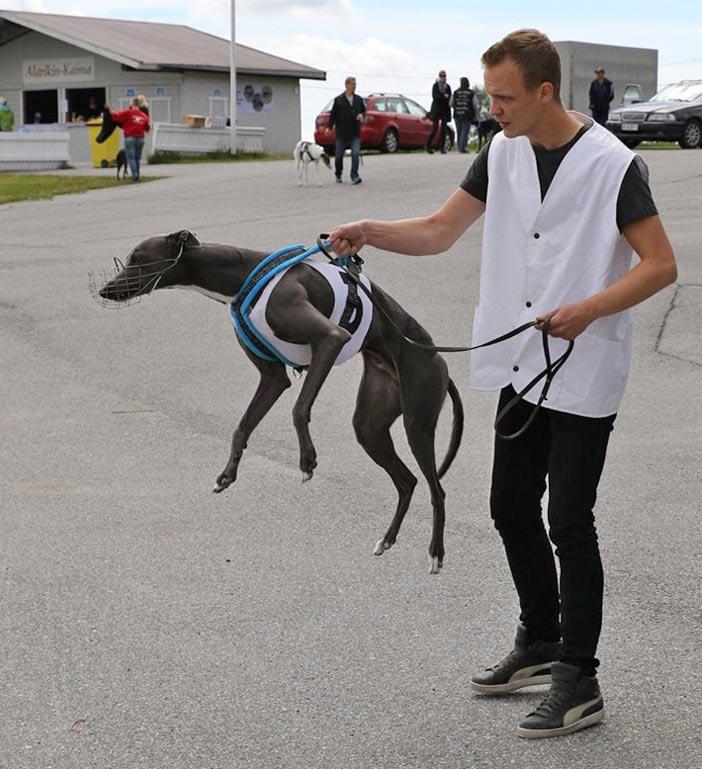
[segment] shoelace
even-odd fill
[[[536,715],[548,718],[558,713],[567,702],[573,692],[567,688],[553,688],[553,685],[544,699],[530,715]]]
[[[500,661],[488,670],[495,671],[501,668],[509,666],[511,662],[524,652],[522,649],[515,648],[510,652]]]

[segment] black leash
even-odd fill
[[[536,376],[499,411],[495,419],[494,428],[497,435],[504,440],[512,440],[522,435],[533,422],[547,396],[554,377],[569,357],[574,347],[574,341],[570,340],[564,353],[553,362],[551,358],[548,337],[549,319],[544,319],[542,326],[542,341],[546,365],[543,371]],[[358,278],[363,261],[357,254],[339,258],[332,256],[324,245],[329,235],[323,232],[317,239],[317,245],[330,261],[343,269],[354,283],[364,291],[375,308],[379,310],[403,339],[412,346],[432,352],[465,352],[501,343],[537,325],[536,319],[524,324],[496,338],[474,346],[441,346],[422,343],[408,337],[397,325],[389,313],[377,302],[372,294]],[[501,421],[524,397],[540,380],[546,378],[538,400],[525,424],[514,433],[508,434],[501,433],[498,428]]]

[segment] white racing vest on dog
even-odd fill
[[[342,326],[351,333],[351,337],[341,350],[334,364],[339,365],[347,361],[360,350],[372,321],[373,313],[373,305],[368,295],[362,290],[358,289],[342,267],[334,264],[321,257],[316,253],[305,258],[303,263],[313,268],[326,280],[334,295],[334,304],[329,320],[333,323]],[[266,311],[271,295],[278,283],[294,264],[290,264],[268,280],[254,304],[248,311],[248,324],[258,338],[263,340],[267,346],[277,353],[276,357],[282,362],[296,368],[302,368],[310,365],[312,356],[311,345],[287,342],[278,338],[267,322]],[[370,281],[363,275],[358,275],[359,279],[366,288],[371,291]],[[232,313],[238,336],[243,336]]]

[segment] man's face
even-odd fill
[[[485,67],[484,78],[485,89],[491,99],[490,113],[500,125],[505,135],[509,138],[529,134],[539,121],[542,115],[544,104],[550,100],[545,98],[544,85],[530,92],[525,86],[522,72],[516,62],[509,58],[492,67]]]
[[[354,79],[350,79],[346,84],[346,88],[347,92],[351,94],[355,93],[356,87],[356,80]]]
[[[596,73],[597,78],[600,82],[604,80],[605,76],[605,71],[603,70],[601,70]]]

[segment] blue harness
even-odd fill
[[[269,362],[279,362],[298,371],[306,370],[309,366],[301,366],[290,361],[264,338],[250,319],[250,310],[266,286],[276,275],[322,250],[318,244],[307,249],[302,245],[293,245],[276,250],[264,259],[248,274],[239,290],[230,303],[229,310],[237,336],[250,351],[260,358]],[[356,307],[361,302],[355,289],[349,292],[349,304]],[[350,257],[346,256],[331,261],[342,268],[348,265]]]

